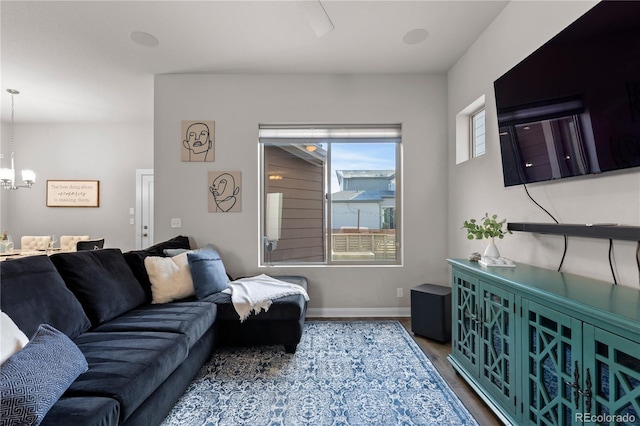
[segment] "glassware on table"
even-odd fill
[[[13,241],[11,236],[7,234],[7,231],[3,231],[2,235],[0,238],[0,253],[3,254],[12,254],[13,252],[13,248],[14,246]]]
[[[55,234],[51,234],[53,235],[50,235],[49,251],[53,251],[54,249],[55,244],[57,241],[57,237]]]

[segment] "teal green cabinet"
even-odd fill
[[[640,343],[623,338],[600,328],[585,325],[583,331],[585,345],[584,352],[585,388],[590,390],[584,398],[585,411],[597,416],[618,418],[618,422],[613,421],[608,424],[631,424],[640,425]]]
[[[507,409],[510,414],[515,415],[516,395],[512,382],[515,377],[516,358],[514,350],[516,346],[515,322],[512,318],[515,311],[514,294],[459,271],[454,271],[453,276],[454,281],[452,302],[453,306],[452,357],[463,367],[465,371],[478,378],[478,384],[494,399]]]
[[[617,425],[640,425],[640,291],[586,278],[521,264],[514,268],[487,268],[465,260],[448,260],[452,266],[453,314],[452,352],[449,357],[451,363],[504,422],[520,425],[565,425],[588,424]]]
[[[468,371],[477,376],[479,369],[479,332],[478,328],[479,316],[478,300],[479,284],[478,279],[469,276],[459,271],[453,271],[453,277],[454,283],[452,297],[453,320],[452,325],[452,351],[457,361]]]
[[[526,337],[523,342],[524,369],[523,382],[523,409],[526,424],[541,425],[573,425],[577,412],[583,412],[584,408],[581,402],[580,381],[582,377],[581,344],[581,322],[567,315],[525,299],[523,303],[522,330],[521,334]]]
[[[480,294],[480,353],[479,374],[482,386],[498,401],[511,412],[516,403],[516,392],[514,385],[517,358],[515,324],[513,317],[515,310],[515,294],[481,281]]]

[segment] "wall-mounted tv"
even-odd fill
[[[504,186],[509,186],[624,169],[640,166],[640,1],[603,1],[595,6],[560,33],[494,82],[504,181]]]

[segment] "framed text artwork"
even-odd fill
[[[47,207],[99,207],[99,180],[47,180],[46,203]]]
[[[241,212],[241,202],[242,192],[241,171],[235,171],[229,172],[221,171],[208,171],[208,211],[218,213]]]
[[[215,155],[214,149],[215,135],[215,121],[192,121],[182,121],[181,134],[181,160],[185,162],[213,162]]]

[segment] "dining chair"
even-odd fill
[[[50,248],[51,236],[21,236],[21,250],[23,251],[46,250]]]
[[[98,250],[103,248],[104,244],[104,239],[96,239],[92,240],[83,240],[77,241],[76,246],[76,251]]]
[[[80,236],[76,235],[73,236],[69,235],[60,236],[60,251],[76,251],[76,245],[77,241],[86,240],[90,239],[90,235],[84,235]]]

